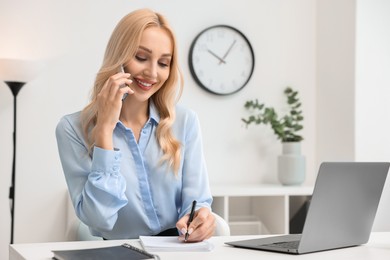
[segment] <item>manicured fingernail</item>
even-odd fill
[[[194,228],[190,228],[188,231],[188,234],[191,235],[194,230],[192,229]]]
[[[180,230],[183,235],[186,234],[187,230],[184,228],[183,228]]]

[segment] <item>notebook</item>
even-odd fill
[[[307,214],[302,234],[294,234],[256,239],[226,242],[226,244],[236,247],[287,253],[296,254],[308,253],[333,249],[355,246],[367,243],[370,235],[375,216],[389,168],[390,163],[386,162],[324,162],[320,166],[310,205]]]
[[[214,249],[214,245],[210,241],[206,240],[200,242],[190,243],[186,243],[182,241],[179,241],[177,236],[140,236],[140,242],[144,249],[150,252],[170,252],[185,251],[189,252],[200,251],[211,251]]]
[[[134,260],[151,259],[160,259],[158,255],[151,254],[141,249],[125,243],[119,246],[103,247],[86,249],[64,250],[53,250],[54,255],[53,259],[62,260],[88,259],[99,260],[115,259],[116,260],[126,260],[130,259]]]

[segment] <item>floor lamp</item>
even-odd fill
[[[17,96],[22,87],[30,80],[35,76],[40,68],[37,62],[31,61],[11,59],[0,59],[0,79],[4,81],[8,85],[13,95],[13,113],[14,111],[13,120],[13,161],[12,165],[11,186],[9,190],[10,207],[11,215],[11,231],[10,244],[13,244],[14,238],[15,205],[16,177],[16,143],[17,136],[16,132],[17,120]]]
[[[13,119],[14,117],[13,128],[13,161],[12,165],[11,186],[9,192],[9,197],[11,204],[11,234],[10,243],[13,244],[14,226],[14,221],[15,199],[15,179],[16,173],[15,169],[16,163],[16,138],[17,106],[17,96],[20,90],[25,83],[26,82],[9,81],[5,81],[5,82],[9,87],[10,88],[13,95],[14,101],[14,114]]]

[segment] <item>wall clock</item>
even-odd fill
[[[205,29],[198,34],[193,41],[189,53],[189,65],[191,73],[198,85],[211,93],[221,95],[227,95],[232,94],[242,89],[249,81],[253,73],[255,61],[252,47],[248,39],[238,29],[225,25],[216,25]]]

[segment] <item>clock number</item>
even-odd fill
[[[213,42],[214,36],[213,38],[214,35],[210,33],[209,33],[207,34],[206,35],[206,41],[209,42]]]
[[[213,79],[211,77],[209,80],[209,85],[210,87],[213,83]]]
[[[205,77],[204,76],[204,74],[203,70],[198,70],[197,75],[201,78]]]
[[[217,34],[219,38],[224,38],[225,34],[225,31],[223,30],[219,30]]]
[[[237,84],[236,80],[233,79],[232,82],[232,86],[236,88],[238,86],[238,82]]]
[[[200,61],[200,59],[198,55],[193,57],[193,62],[195,63],[199,63]]]
[[[198,49],[200,52],[207,51],[207,44],[204,43],[199,45]]]
[[[247,49],[244,43],[241,43],[241,49],[240,47],[241,52],[245,52]]]

